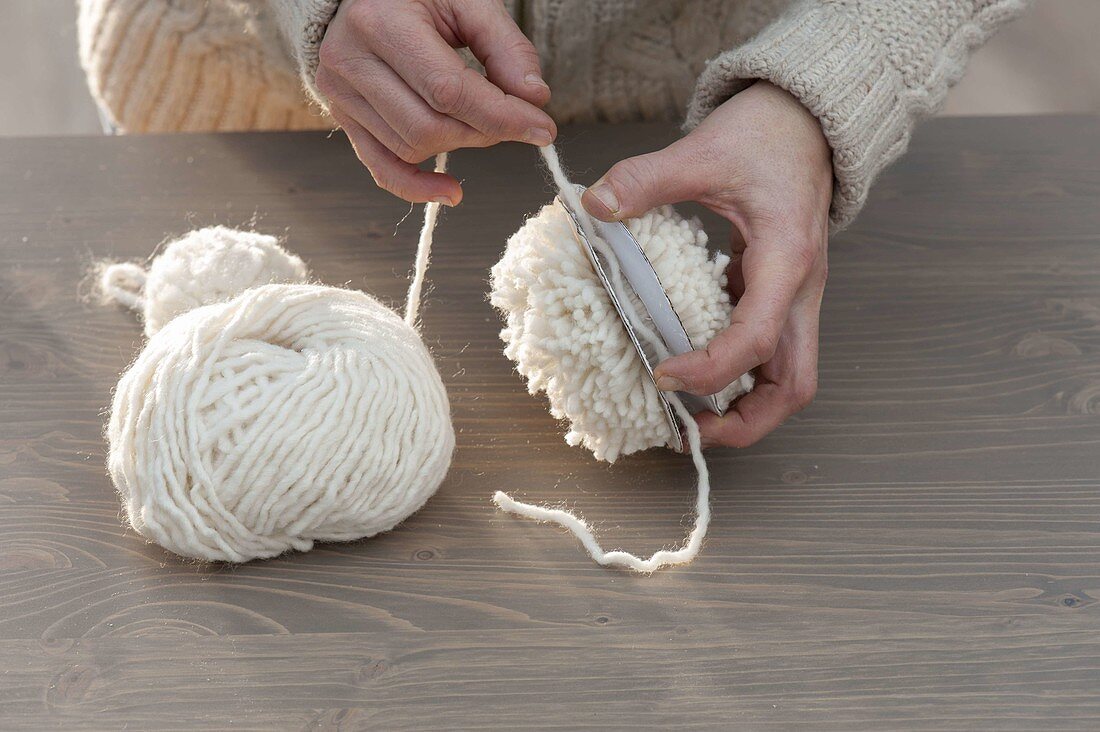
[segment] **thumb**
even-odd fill
[[[695,199],[701,191],[700,181],[707,176],[700,175],[688,154],[690,144],[685,138],[659,151],[623,160],[615,165],[582,195],[582,203],[587,211],[596,218],[607,221],[637,217],[660,205]]]

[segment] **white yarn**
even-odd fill
[[[414,272],[406,299],[405,322],[411,326],[415,326],[419,311],[422,291],[429,263],[434,234],[441,206],[439,202],[434,201],[426,203],[424,221],[420,234],[414,268]],[[447,167],[448,153],[444,152],[438,154],[435,159],[435,173],[444,173]]]
[[[204,230],[169,246],[147,271],[134,264],[113,265],[104,269],[100,284],[107,295],[143,313],[150,342],[118,383],[108,427],[109,468],[130,522],[139,533],[184,556],[213,560],[242,561],[310,548],[315,540],[352,540],[388,530],[422,506],[445,476],[455,444],[446,393],[430,355],[414,328],[440,205],[427,205],[404,320],[364,293],[312,285],[262,283],[273,280],[301,282],[308,276],[303,263],[280,248],[273,238],[222,229]],[[513,236],[504,259],[493,270],[493,300],[510,318],[503,335],[532,392],[547,391],[553,414],[571,421],[570,443],[587,445],[602,460],[665,443],[670,436],[656,393],[557,204],[551,204]],[[649,256],[694,343],[708,341],[729,316],[722,257],[707,258],[702,228],[665,207],[628,224]],[[623,550],[604,552],[588,524],[570,512],[518,502],[499,490],[492,499],[505,511],[562,526],[574,534],[597,563],[647,572],[690,561],[698,554],[709,524],[709,473],[701,451],[699,429],[678,397],[668,396],[682,422],[698,477],[695,525],[683,546],[642,559]],[[604,248],[551,146],[541,150],[560,192],[579,214],[581,226],[596,247]],[[752,387],[748,374],[726,390],[727,399]],[[612,285],[619,294],[626,292],[616,267],[611,270]],[[445,169],[446,155],[437,157],[436,171]],[[660,350],[651,330],[640,330]]]
[[[567,443],[589,448],[597,459],[613,462],[621,456],[669,443],[673,436],[665,416],[663,403],[585,252],[576,241],[570,217],[557,200],[544,208],[509,239],[502,259],[492,268],[490,300],[506,320],[501,334],[507,356],[515,362],[531,393],[545,392],[553,417],[568,421]],[[731,304],[725,286],[728,255],[707,253],[707,237],[698,221],[685,219],[667,205],[626,223],[651,261],[693,344],[704,345],[729,323]],[[723,394],[726,402],[751,387],[751,376],[745,376]],[[619,302],[631,303],[632,293]]]
[[[660,399],[606,293],[574,236],[567,212],[556,202],[546,206],[510,239],[503,259],[493,268],[491,302],[503,312],[507,324],[501,335],[508,355],[528,382],[530,393],[546,392],[553,417],[569,420],[568,443],[587,446],[598,459],[614,461],[618,456],[665,444],[672,438]],[[650,259],[693,343],[704,344],[728,323],[731,309],[724,272],[730,260],[725,255],[707,256],[706,235],[698,221],[686,220],[667,205],[626,223]],[[603,551],[587,523],[568,511],[522,503],[499,491],[492,498],[500,508],[525,517],[556,523],[574,534],[597,563],[651,572],[663,566],[690,562],[698,553],[709,523],[709,473],[701,451],[698,426],[679,399],[671,393],[668,398],[681,419],[698,476],[695,525],[683,547],[660,551],[645,560],[624,551]],[[596,247],[605,248],[551,146],[541,150],[560,193],[577,213],[583,230]],[[746,374],[719,395],[725,403],[752,388],[752,376]],[[628,293],[616,268],[611,269],[612,285],[619,294]],[[650,330],[640,329],[658,352],[663,349]],[[636,311],[631,296],[619,298]]]
[[[172,244],[151,266],[142,293],[133,288],[141,282],[136,265],[124,266],[103,278],[116,287],[106,291],[126,304],[141,302],[149,324],[182,302],[215,302],[181,314],[156,331],[117,385],[107,431],[110,448],[108,467],[130,523],[140,534],[185,557],[238,562],[278,555],[290,549],[308,550],[315,541],[347,541],[385,532],[421,507],[439,486],[447,471],[455,442],[446,391],[430,355],[416,330],[391,310],[363,292],[307,284],[272,284],[252,287],[264,269],[269,276],[306,275],[297,257],[281,260],[252,234],[222,230],[217,237],[186,237],[187,245]],[[233,292],[228,264],[255,265],[234,280],[244,291]]]
[[[103,268],[99,284],[104,296],[142,313],[146,336],[152,336],[177,315],[193,308],[229,299],[250,287],[272,283],[299,283],[308,281],[308,271],[301,259],[282,248],[275,237],[253,232],[240,231],[221,226],[215,226],[193,231],[171,243],[153,261],[148,271],[133,263],[112,264]]]

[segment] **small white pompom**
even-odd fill
[[[114,264],[103,268],[99,286],[106,296],[142,313],[146,336],[152,336],[179,314],[207,304],[226,301],[252,287],[274,283],[306,283],[309,278],[309,270],[300,258],[286,251],[273,236],[215,226],[193,231],[170,243],[146,270],[133,263]]]
[[[507,355],[527,380],[530,393],[545,392],[552,416],[569,421],[567,443],[586,447],[599,459],[611,462],[623,455],[667,444],[672,437],[660,397],[598,277],[577,240],[570,219],[557,200],[544,208],[509,239],[503,258],[492,268],[491,303],[500,310],[507,323],[501,333]],[[726,279],[729,256],[708,253],[706,234],[698,220],[684,218],[667,205],[625,222],[651,262],[695,348],[702,348],[729,323],[731,308]],[[725,404],[752,388],[752,377],[747,373],[719,395]]]

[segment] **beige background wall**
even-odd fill
[[[1065,112],[1100,112],[1100,0],[1037,0],[1033,13],[1004,31],[974,57],[968,75],[951,93],[944,114],[1012,114]],[[96,133],[100,130],[95,109],[85,89],[75,50],[75,0],[0,0],[0,135],[24,135]]]

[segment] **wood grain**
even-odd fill
[[[323,281],[359,286],[395,304],[404,296],[419,215],[397,226],[407,207],[377,192],[341,140],[318,135],[255,135],[0,141],[0,690],[1,729],[518,729],[522,728],[973,729],[1096,728],[1100,720],[1100,122],[1094,117],[938,120],[920,131],[906,160],[883,177],[857,226],[834,240],[822,330],[821,392],[816,404],[752,450],[712,452],[715,521],[700,560],[647,578],[599,569],[563,533],[495,513],[488,496],[501,486],[529,499],[569,502],[598,524],[606,543],[645,553],[683,538],[695,480],[685,458],[657,451],[607,467],[563,443],[560,429],[500,355],[499,321],[485,300],[487,274],[512,230],[551,195],[531,149],[515,146],[456,154],[452,168],[466,181],[466,203],[443,216],[423,325],[451,394],[459,445],[449,479],[426,508],[387,536],[238,567],[182,562],[125,529],[103,463],[102,421],[113,384],[142,341],[139,326],[127,312],[86,302],[82,273],[94,259],[145,257],[167,236],[212,223],[245,224],[283,234]],[[668,126],[570,128],[561,145],[579,180],[591,180],[615,159],[656,147],[675,134]],[[705,217],[716,242],[725,235],[717,220]]]

